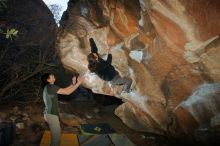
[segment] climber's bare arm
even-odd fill
[[[74,78],[72,79],[73,83],[73,84],[70,85],[65,88],[60,88],[57,92],[57,94],[68,95],[75,91],[81,84],[84,80],[84,77],[78,77],[77,79],[77,83]]]

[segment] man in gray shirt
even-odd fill
[[[59,145],[61,132],[60,124],[58,114],[59,116],[58,109],[58,94],[67,95],[68,95],[75,91],[84,80],[84,77],[78,77],[76,80],[76,77],[73,77],[72,80],[72,84],[68,86],[65,88],[61,88],[53,84],[56,80],[55,75],[51,73],[47,73],[43,75],[42,75],[41,79],[44,86],[43,95],[43,100],[45,105],[44,118],[47,123],[48,123],[51,133],[51,146],[57,146]]]

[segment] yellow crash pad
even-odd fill
[[[76,134],[68,133],[62,133],[61,136],[61,141],[60,146],[79,146],[78,139]],[[50,146],[51,136],[50,131],[45,131],[41,140],[40,146]]]

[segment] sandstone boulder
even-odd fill
[[[174,1],[170,0],[126,0],[122,1],[116,0],[100,0],[94,1],[70,0],[68,4],[68,10],[64,13],[57,42],[57,48],[62,62],[65,68],[71,71],[75,71],[85,75],[86,79],[84,85],[89,88],[94,92],[109,95],[115,96],[122,99],[124,103],[117,108],[115,113],[127,126],[140,131],[150,132],[167,135],[177,135],[183,133],[189,133],[201,124],[205,122],[210,122],[210,119],[219,112],[219,107],[220,101],[218,100],[219,92],[219,63],[220,54],[219,49],[220,19],[220,4],[218,0],[178,0]],[[109,83],[102,80],[96,75],[88,70],[86,57],[90,53],[90,49],[86,43],[91,36],[98,46],[100,54],[104,59],[110,46],[112,49],[113,61],[112,63],[121,76],[129,76],[133,81],[132,87],[133,91],[127,94],[121,94],[121,87],[117,86],[113,86]]]

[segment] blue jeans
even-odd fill
[[[59,119],[57,115],[49,114],[44,114],[44,118],[47,123],[48,123],[51,133],[51,146],[59,146],[60,142],[61,131]]]

